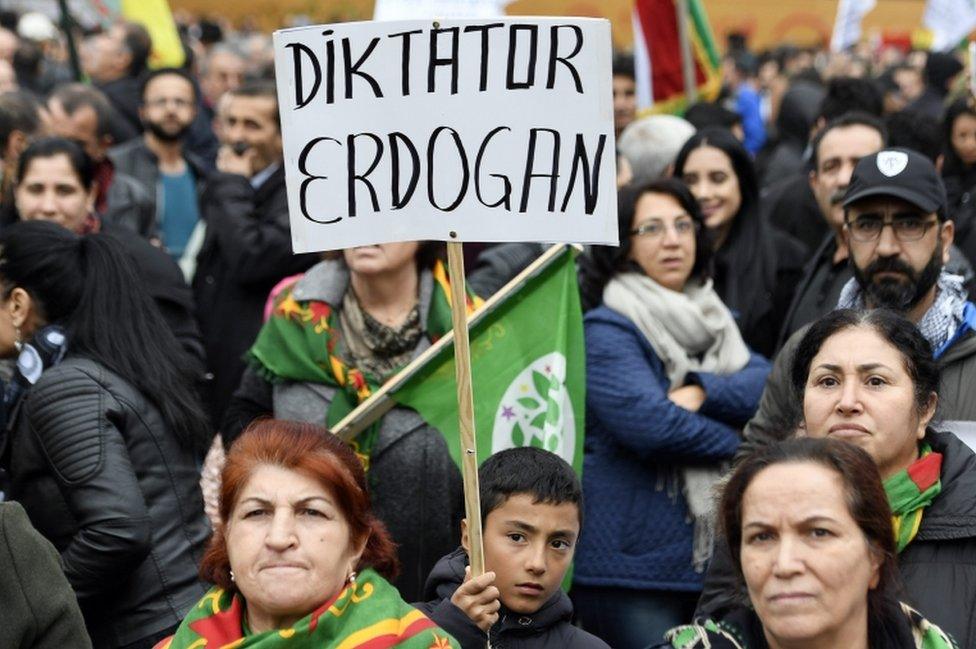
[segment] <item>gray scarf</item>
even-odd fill
[[[744,368],[749,361],[750,355],[731,314],[712,287],[712,280],[688,282],[681,293],[667,289],[645,275],[638,273],[621,273],[612,278],[604,289],[603,301],[606,306],[625,316],[640,330],[664,365],[671,389],[683,386],[688,373],[699,371],[722,375],[732,374]],[[705,468],[698,466],[680,467],[682,491],[694,522],[693,564],[700,573],[711,556],[714,540],[714,503],[716,487],[723,475],[723,468]]]

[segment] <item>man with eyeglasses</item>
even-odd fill
[[[970,302],[961,277],[944,268],[954,236],[954,224],[946,215],[946,194],[941,178],[927,157],[908,149],[889,148],[862,158],[855,167],[843,201],[845,236],[854,277],[842,289],[836,308],[890,308],[916,323],[943,365],[939,415],[945,420],[976,421],[976,399],[970,398],[976,378],[976,305]],[[745,428],[738,457],[787,433],[782,423],[791,421],[798,406],[787,379],[795,349],[809,325],[794,333],[779,352],[767,382],[758,412]]]
[[[947,200],[943,183],[934,166],[925,156],[908,149],[889,148],[862,158],[856,165],[842,203],[844,210],[844,231],[854,275],[841,292],[837,308],[888,308],[900,313],[917,324],[942,366],[938,416],[944,421],[976,421],[976,399],[972,398],[976,375],[976,305],[969,301],[962,278],[944,269],[954,237],[954,223],[946,217]],[[777,356],[760,401],[759,410],[746,426],[736,459],[793,434],[801,405],[791,388],[789,377],[794,353],[809,324],[790,337]],[[737,601],[730,561],[717,552],[706,578],[696,615],[716,618]]]
[[[199,219],[199,194],[207,177],[206,164],[186,149],[185,140],[197,113],[198,97],[196,85],[188,74],[181,69],[163,68],[151,72],[143,81],[139,114],[145,129],[143,135],[111,149],[108,154],[116,168],[124,169],[141,183],[153,199],[155,221],[154,228],[167,252],[178,262],[183,258]]]

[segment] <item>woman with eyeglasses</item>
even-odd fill
[[[709,515],[711,496],[722,462],[731,458],[740,443],[738,431],[756,409],[770,364],[748,349],[730,312],[718,296],[707,273],[711,251],[698,202],[679,180],[666,179],[621,191],[618,206],[620,247],[594,247],[586,264],[583,289],[589,301],[601,303],[584,318],[587,355],[587,432],[584,464],[585,522],[576,557],[573,595],[584,627],[617,649],[640,647],[692,614],[702,584],[702,571],[711,554],[713,532]]]

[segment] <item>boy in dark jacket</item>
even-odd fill
[[[469,543],[466,519],[461,523],[462,547],[441,559],[430,573],[424,590],[427,601],[416,606],[459,641],[464,649],[484,649],[488,640],[494,649],[527,648],[608,649],[608,644],[572,625],[572,604],[560,586],[572,560],[582,521],[582,488],[570,465],[556,455],[540,449],[528,447],[502,451],[487,458],[479,471],[486,574],[472,579],[467,554]]]

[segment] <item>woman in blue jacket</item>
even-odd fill
[[[708,275],[711,248],[697,202],[681,181],[667,179],[620,192],[619,213],[620,247],[595,247],[584,268],[583,289],[592,304],[600,303],[584,319],[587,354],[587,433],[584,466],[585,524],[577,552],[573,592],[583,626],[617,649],[640,648],[692,614],[712,547],[712,495],[724,461],[731,459],[739,443],[738,430],[755,412],[770,365],[766,359],[748,350],[731,314],[713,288]]]

